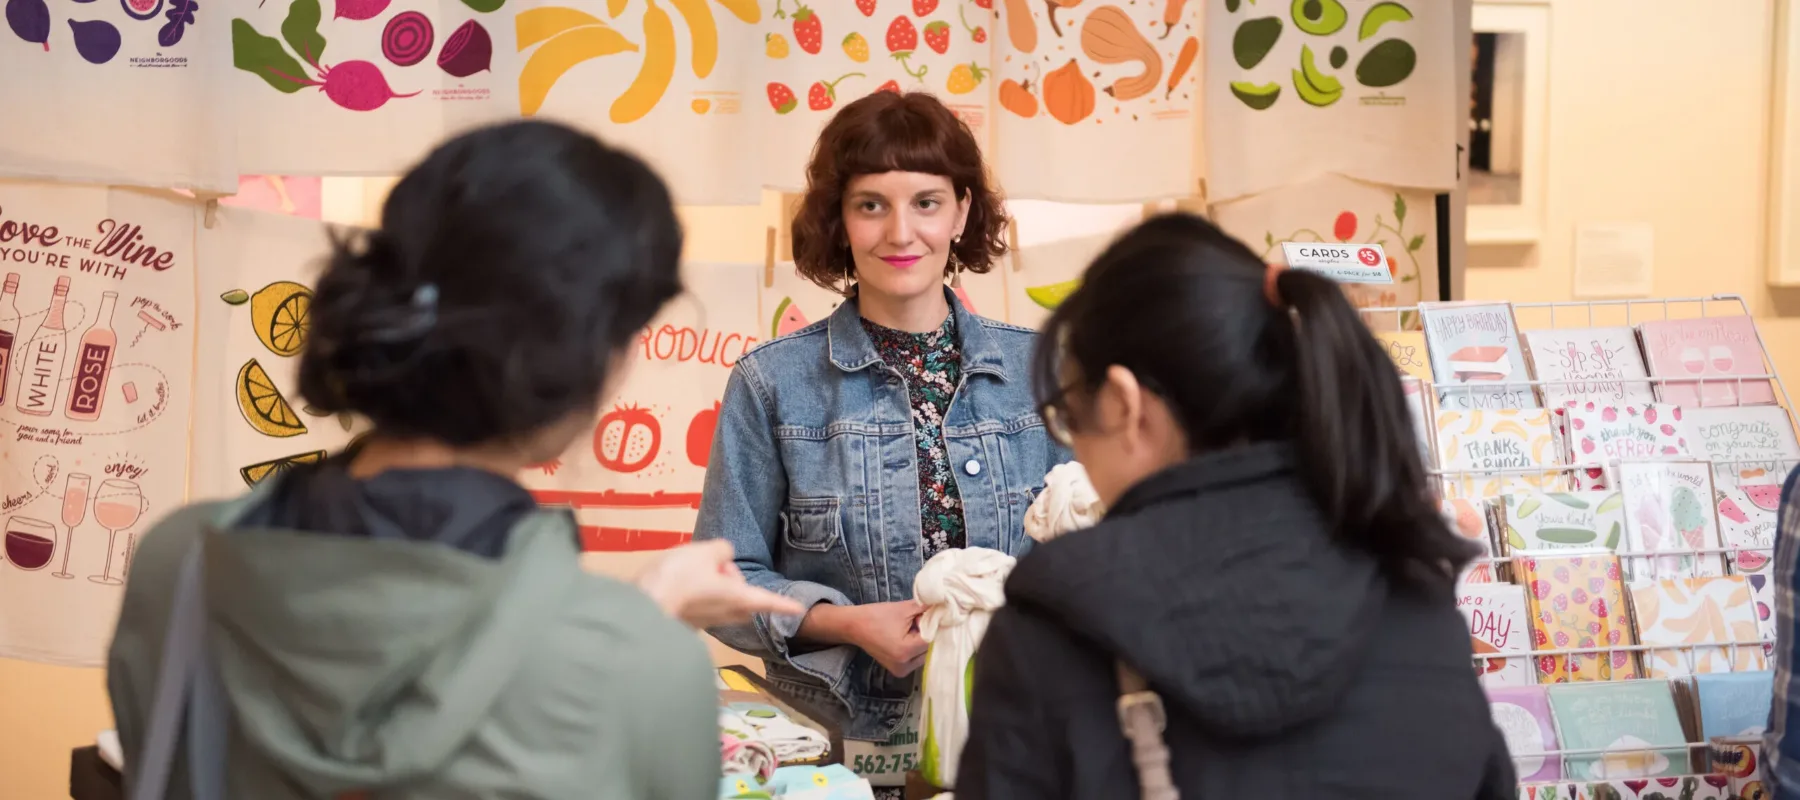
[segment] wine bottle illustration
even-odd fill
[[[8,399],[7,390],[13,368],[13,355],[17,340],[21,318],[17,305],[16,298],[20,277],[17,273],[8,273],[0,290],[0,406]]]
[[[21,349],[22,377],[17,390],[17,407],[20,412],[36,416],[50,416],[55,410],[59,384],[66,355],[67,333],[65,313],[71,279],[65,276],[57,278],[49,310],[44,321]]]
[[[74,421],[92,421],[99,418],[103,404],[117,339],[112,323],[118,293],[109,291],[103,293],[95,323],[82,335],[75,354],[76,362],[65,415]]]

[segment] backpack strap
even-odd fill
[[[125,763],[130,800],[164,800],[173,769],[176,746],[185,728],[188,737],[187,758],[192,800],[223,800],[229,712],[224,693],[206,646],[207,617],[204,596],[204,543],[209,531],[227,529],[248,509],[258,493],[218,505],[213,513],[196,514],[203,524],[190,543],[178,570],[143,748],[134,760]]]
[[[1179,800],[1180,794],[1174,785],[1170,769],[1171,756],[1163,735],[1166,729],[1166,711],[1160,696],[1152,691],[1140,673],[1121,660],[1115,662],[1119,688],[1118,712],[1122,731],[1131,748],[1133,761],[1138,775],[1142,800]]]

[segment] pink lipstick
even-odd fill
[[[890,256],[881,258],[883,261],[897,268],[907,268],[912,266],[920,260],[922,256]]]

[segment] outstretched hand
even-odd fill
[[[758,613],[799,615],[806,609],[790,598],[750,585],[734,564],[734,549],[729,542],[713,540],[685,545],[664,552],[638,573],[635,583],[670,615],[695,628],[704,628],[745,622]]]

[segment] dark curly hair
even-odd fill
[[[843,196],[849,181],[857,176],[899,171],[937,175],[949,178],[959,198],[970,203],[965,229],[953,252],[963,271],[986,274],[1007,250],[1004,234],[1008,221],[1001,196],[989,180],[979,146],[969,127],[931,94],[878,91],[844,106],[824,128],[815,146],[807,172],[807,189],[792,225],[793,256],[798,274],[815,284],[836,291],[844,290],[849,257],[844,222]]]
[[[299,362],[299,390],[309,404],[327,413],[350,412],[367,417],[382,434],[428,438],[459,447],[517,439],[597,404],[620,349],[681,289],[678,265],[684,239],[667,187],[642,161],[569,127],[536,121],[509,123],[468,132],[440,146],[400,180],[386,200],[379,229],[362,236],[338,236],[311,305],[309,338]]]

